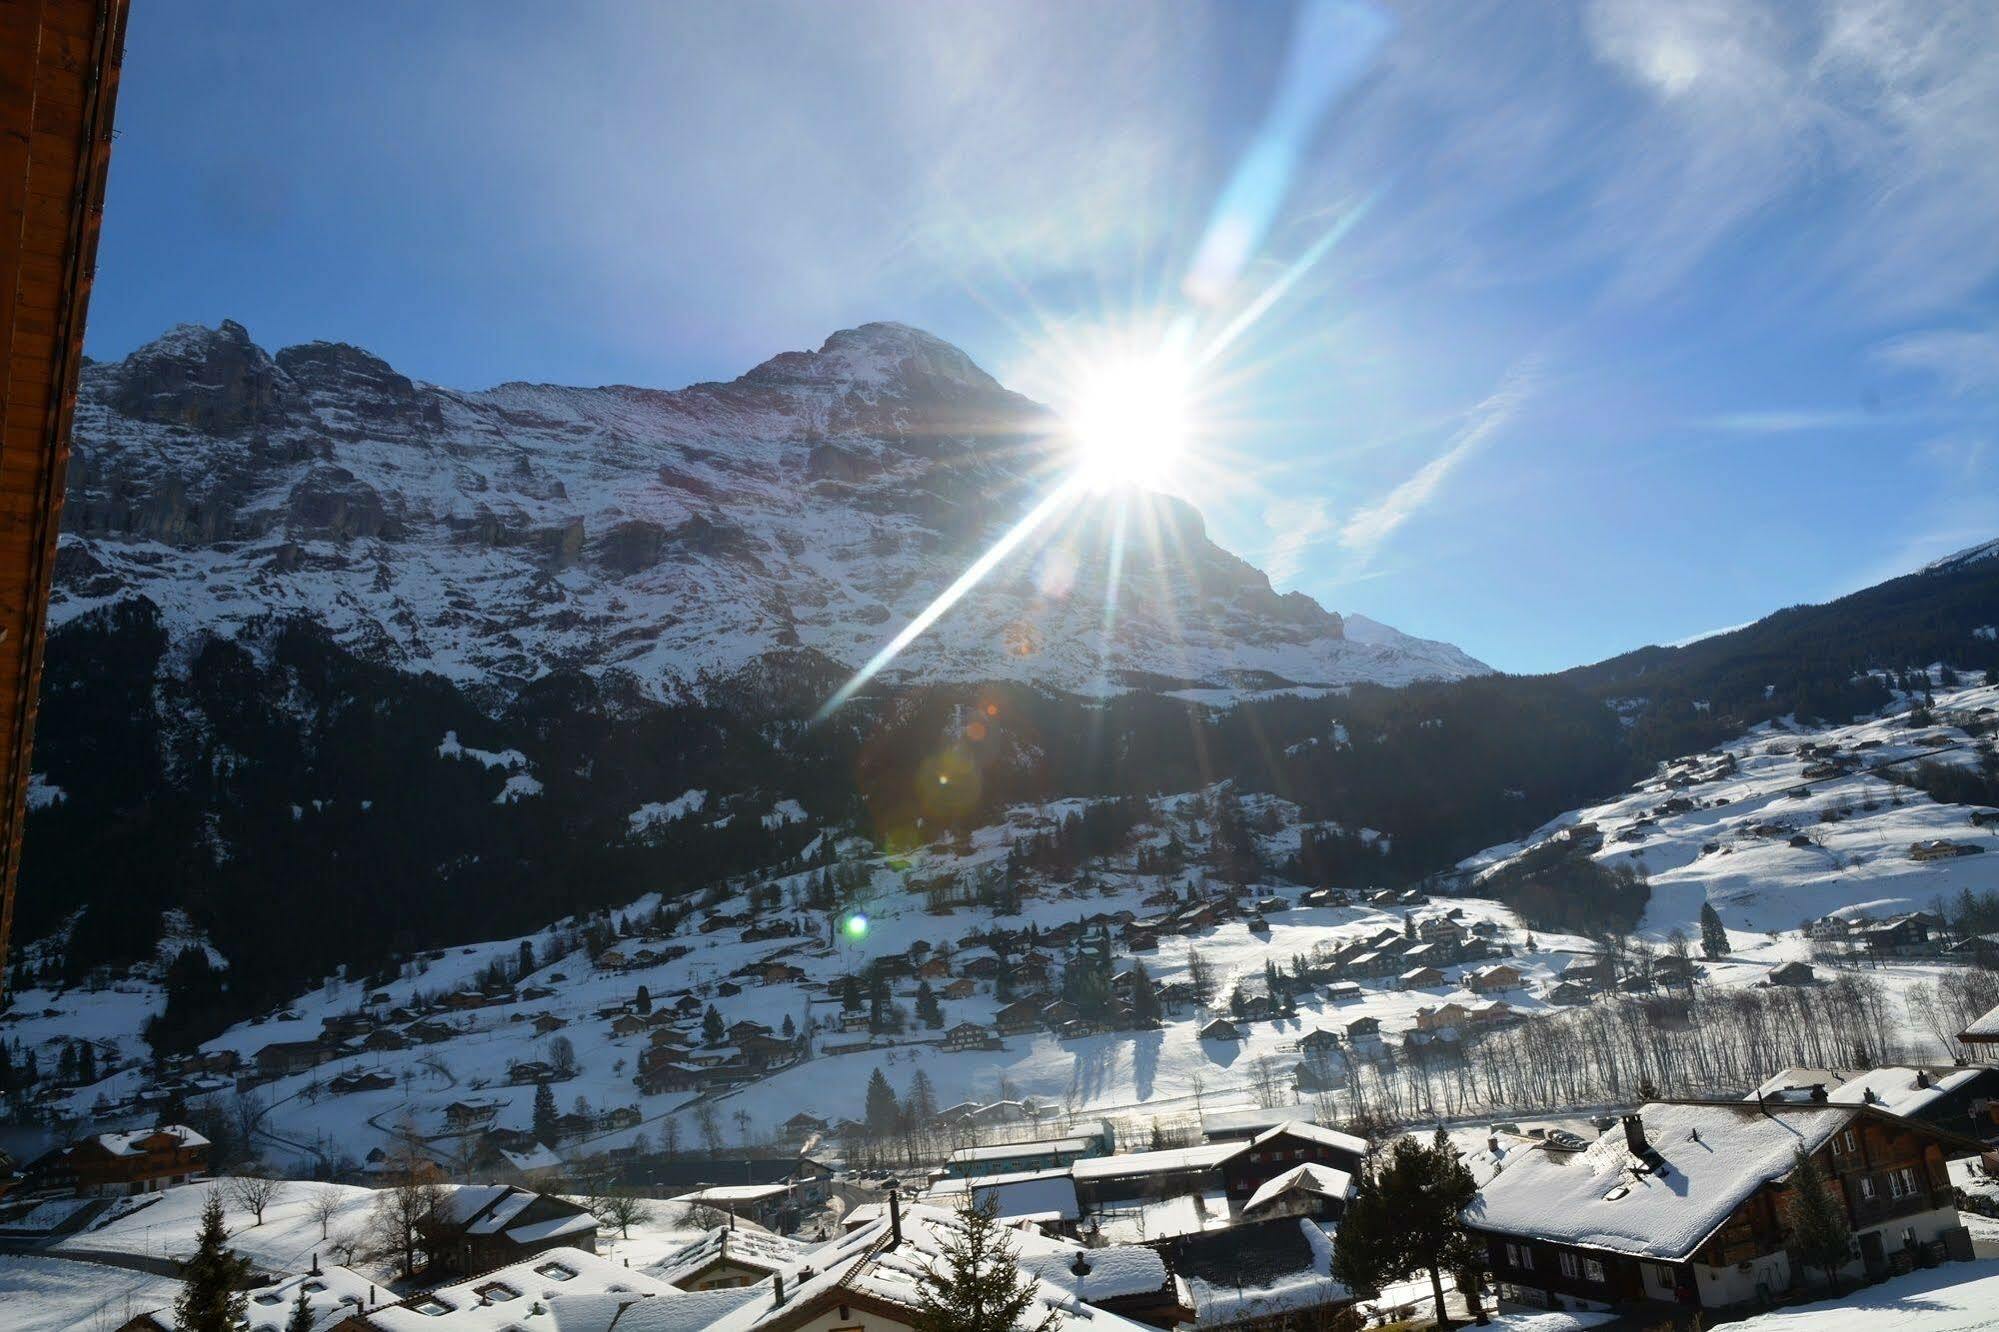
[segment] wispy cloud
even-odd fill
[[[1276,498],[1266,502],[1262,512],[1263,522],[1272,534],[1271,543],[1262,554],[1259,562],[1274,583],[1284,583],[1302,570],[1306,553],[1334,532],[1335,525],[1328,501],[1322,498]]]
[[[1618,137],[1628,165],[1610,176],[1598,198],[1598,216],[1644,263],[1629,275],[1660,291],[1726,237],[1753,224],[1780,202],[1809,196],[1835,224],[1791,236],[1793,263],[1809,252],[1825,261],[1820,276],[1848,297],[1885,311],[1935,308],[1977,292],[1999,269],[1999,237],[1990,225],[1999,203],[1999,64],[1990,58],[1999,34],[1999,7],[1982,0],[1852,0],[1812,7],[1720,0],[1661,5],[1654,0],[1595,0],[1584,24],[1593,52],[1649,99],[1647,113]]]
[[[1933,375],[1953,394],[1964,395],[1999,388],[1999,330],[1937,329],[1893,338],[1876,348],[1875,357],[1886,365]]]
[[[1474,408],[1443,451],[1373,504],[1355,511],[1340,528],[1340,544],[1366,559],[1427,504],[1455,469],[1498,434],[1513,418],[1530,395],[1537,368],[1531,360],[1513,368],[1497,390]]]
[[[1777,434],[1811,431],[1861,429],[1906,423],[1907,418],[1859,409],[1778,409],[1772,410],[1725,413],[1698,419],[1692,423],[1698,428],[1750,434]]]

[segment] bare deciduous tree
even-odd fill
[[[626,1190],[615,1190],[589,1199],[588,1207],[601,1224],[618,1228],[621,1238],[629,1238],[629,1227],[634,1224],[643,1224],[653,1219],[655,1212],[650,1200]]]
[[[330,1225],[343,1208],[343,1196],[339,1189],[330,1185],[322,1185],[312,1190],[307,1201],[307,1216],[320,1225],[322,1242],[330,1239]]]
[[[263,1223],[265,1211],[290,1189],[289,1182],[263,1173],[261,1167],[246,1166],[243,1171],[230,1179],[227,1186],[231,1199],[239,1206],[253,1214],[254,1225],[259,1226]]]

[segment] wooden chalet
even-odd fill
[[[432,1274],[468,1275],[516,1262],[549,1248],[568,1247],[594,1253],[597,1221],[588,1210],[567,1200],[508,1185],[473,1185],[457,1189],[416,1223]]]
[[[1794,1149],[1809,1153],[1847,1214],[1855,1241],[1842,1277],[1874,1279],[1972,1253],[1946,1169],[1946,1157],[1976,1153],[1978,1142],[1866,1106],[1752,1100],[1737,1102],[1657,1102],[1645,1105],[1589,1146],[1571,1150],[1551,1141],[1512,1157],[1463,1215],[1468,1226],[1483,1239],[1502,1297],[1538,1304],[1627,1309],[1647,1319],[1665,1308],[1726,1310],[1758,1305],[1820,1278],[1802,1273],[1791,1255]]]

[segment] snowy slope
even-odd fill
[[[308,614],[368,657],[466,682],[515,685],[559,667],[626,672],[657,698],[699,693],[777,648],[811,648],[851,668],[866,660],[1051,486],[1057,456],[1047,412],[999,385],[954,347],[901,324],[871,324],[833,334],[817,352],[786,352],[734,381],[673,391],[510,384],[472,393],[415,383],[356,347],[319,342],[266,354],[239,324],[182,325],[117,364],[86,367],[51,617],[56,625],[135,592],[159,602],[176,637],[235,632],[269,614]],[[1153,679],[1227,686],[1455,678],[1488,670],[1458,650],[1361,621],[1354,632],[1302,594],[1277,595],[1263,574],[1208,540],[1201,517],[1182,501],[1136,497],[1122,563],[1112,559],[1113,500],[1092,500],[1050,522],[899,661],[892,675],[928,680],[1022,680],[1093,693]],[[1104,606],[1114,590],[1117,625],[1104,632]]]
[[[1594,823],[1604,838],[1593,858],[1607,865],[1630,864],[1649,873],[1652,894],[1642,931],[1660,937],[1675,928],[1694,932],[1702,903],[1712,903],[1729,928],[1764,933],[1799,929],[1806,920],[1849,909],[1879,915],[1929,908],[1964,891],[1999,892],[1999,828],[1974,826],[1970,806],[1938,804],[1923,792],[1892,780],[1921,761],[1968,765],[1981,760],[1980,741],[1963,728],[1987,724],[1999,711],[1999,686],[1935,691],[1936,724],[1913,727],[1906,703],[1881,719],[1822,729],[1773,722],[1707,754],[1675,760],[1618,798],[1563,814],[1518,843],[1490,849],[1460,864],[1471,885],[1562,828]],[[1910,857],[1911,844],[1935,838],[1984,848],[1985,853],[1925,862]]]

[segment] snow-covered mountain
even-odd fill
[[[116,364],[89,364],[84,375],[51,617],[56,626],[136,592],[161,605],[170,636],[235,635],[256,621],[302,612],[362,657],[480,687],[517,685],[556,670],[625,674],[654,698],[692,697],[777,650],[809,649],[849,669],[863,662],[1032,505],[1052,477],[1049,412],[998,384],[958,349],[906,325],[879,323],[834,333],[817,352],[784,352],[734,381],[672,391],[517,384],[468,393],[416,382],[352,345],[313,342],[267,354],[239,323],[182,325]],[[1097,500],[1047,526],[900,658],[888,678],[929,681],[1015,680],[1092,694],[1148,683],[1250,688],[1463,678],[1490,669],[1455,648],[1325,610],[1302,593],[1277,594],[1263,574],[1208,539],[1200,514],[1178,499]],[[1111,505],[1138,505],[1121,565],[1111,557]],[[1115,628],[1102,629],[1115,568]]]

